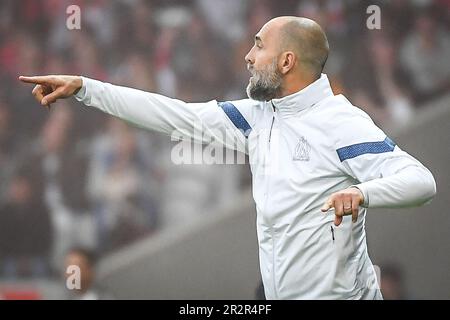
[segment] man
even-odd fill
[[[342,95],[334,96],[326,75],[321,73],[327,58],[329,49],[326,37],[319,25],[310,19],[295,17],[278,17],[265,24],[255,37],[255,44],[245,58],[252,76],[247,87],[248,99],[230,102],[187,103],[159,95],[113,85],[77,76],[20,77],[21,81],[38,84],[32,92],[42,105],[48,105],[58,99],[73,96],[86,105],[96,107],[108,113],[147,128],[171,134],[176,129],[183,137],[203,141],[213,139],[227,146],[249,154],[253,180],[253,193],[257,210],[257,229],[261,272],[267,299],[382,299],[376,284],[374,268],[368,256],[364,226],[366,207],[405,207],[427,203],[436,193],[433,175],[419,162],[403,151],[378,128],[364,112],[354,106]],[[205,130],[201,136],[196,132],[196,123],[201,123]]]

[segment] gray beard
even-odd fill
[[[266,69],[258,71],[254,71],[253,75],[250,79],[246,90],[248,97],[254,100],[261,101],[267,101],[281,96],[282,86],[282,74],[278,71],[277,66],[277,59],[275,58],[273,62]]]

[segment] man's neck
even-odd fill
[[[291,75],[287,74],[285,78],[284,84],[281,92],[281,96],[279,98],[287,96],[300,91],[301,90],[305,88],[320,78],[320,76],[316,78],[317,77],[304,77],[306,76],[301,77],[297,74],[293,74]]]

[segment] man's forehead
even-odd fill
[[[267,41],[268,38],[276,36],[276,34],[280,28],[282,24],[280,21],[275,21],[271,20],[264,25],[255,36],[255,40]]]

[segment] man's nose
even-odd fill
[[[254,64],[254,59],[252,53],[252,49],[246,54],[245,59],[246,63],[249,64]]]

